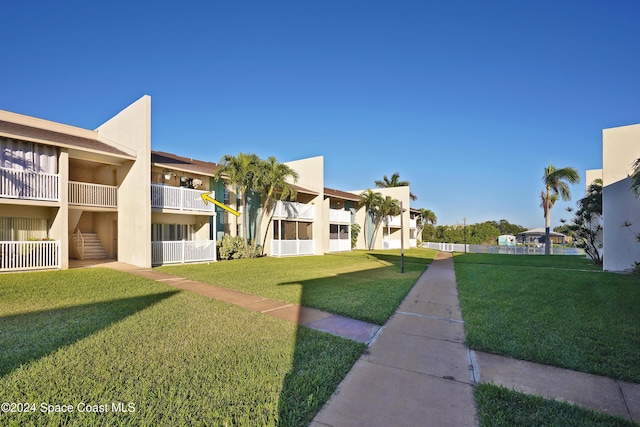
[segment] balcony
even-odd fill
[[[401,247],[401,240],[399,239],[392,239],[388,237],[390,236],[384,236],[383,239],[383,249],[400,249]]]
[[[295,202],[290,202],[278,201],[275,208],[273,219],[304,219],[309,220],[314,218],[314,205],[307,204]]]
[[[55,269],[60,268],[60,241],[0,241],[0,271],[17,271],[24,270]]]
[[[329,222],[334,223],[351,224],[351,212],[346,210],[338,209],[329,209]]]
[[[314,251],[314,240],[272,240],[272,256],[290,256],[309,255],[313,255]]]
[[[0,168],[0,197],[5,198],[10,198],[27,200],[56,201],[60,201],[60,174],[54,174],[38,173],[5,168]]]
[[[197,262],[216,261],[216,242],[211,240],[203,241],[189,241],[183,240],[181,241],[152,241],[152,264],[155,265]]]
[[[97,184],[69,181],[69,204],[87,206],[109,208],[117,208],[117,187],[113,186]]]
[[[207,212],[213,215],[215,207],[213,203],[205,204],[201,196],[202,194],[209,193],[209,191],[196,190],[183,187],[175,187],[157,184],[151,184],[151,208],[170,209],[184,211]],[[214,197],[213,192],[210,197]]]

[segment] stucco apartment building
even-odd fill
[[[597,178],[601,178],[603,182],[603,204],[602,225],[603,231],[602,240],[603,246],[604,270],[613,271],[624,271],[629,270],[634,266],[634,262],[640,262],[640,244],[636,237],[640,232],[640,201],[631,189],[631,178],[634,162],[640,158],[640,124],[604,129],[602,135],[602,169],[586,171],[587,187]]]
[[[236,194],[233,187],[214,179],[218,164],[151,150],[151,98],[144,96],[93,131],[0,110],[0,271],[12,271],[69,267],[70,260],[106,258],[144,267],[160,264],[211,261],[216,259],[215,241],[225,235],[255,234],[256,228],[203,200],[201,194],[208,194],[225,205],[240,210],[242,195]],[[330,252],[351,250],[351,223],[363,223],[365,215],[357,203],[359,193],[324,188],[324,159],[320,156],[286,163],[299,173],[296,202],[277,202],[272,218],[265,216],[258,237],[260,243],[265,235],[265,253],[272,256],[319,255]],[[400,247],[399,218],[387,218],[383,231],[376,233],[376,248]],[[404,212],[405,246],[415,245],[415,211]],[[378,190],[393,196],[409,206],[409,187]],[[362,232],[355,247],[366,248]],[[261,207],[254,206],[254,218]]]

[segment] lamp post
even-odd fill
[[[400,201],[400,214],[401,236],[401,273],[405,273],[404,262],[404,236],[403,217],[404,210],[403,207],[403,203],[404,202]]]
[[[464,217],[463,220],[464,239],[464,252],[466,255],[467,251],[467,240],[466,223],[466,217]]]

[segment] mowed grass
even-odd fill
[[[159,267],[160,271],[281,301],[298,304],[381,325],[385,323],[438,252],[420,248],[405,250],[405,274],[400,274],[400,251],[357,251],[319,256],[280,258],[268,257],[212,263]]]
[[[638,383],[640,379],[640,292],[640,283],[630,276],[589,270],[588,261],[581,257],[565,256],[550,256],[457,254],[454,259],[460,299],[465,323],[468,345],[474,349],[511,356],[518,359],[536,362]]]
[[[186,292],[178,292],[166,285],[103,268],[54,272],[0,275],[0,402],[31,403],[36,411],[25,413],[0,413],[0,425],[39,426],[88,426],[134,425],[138,426],[233,425],[307,425],[363,351],[365,345],[301,327],[294,324]],[[73,405],[73,413],[42,413],[48,405]],[[88,407],[108,410],[101,413],[77,411]],[[114,407],[125,408],[134,412],[113,412]]]
[[[542,398],[512,391],[502,387],[490,384],[478,384],[475,389],[475,395],[478,406],[480,427],[531,427],[548,426],[581,427],[587,426],[594,427],[629,427],[638,426],[631,421],[602,413],[589,410],[570,404]]]

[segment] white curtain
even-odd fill
[[[24,170],[38,173],[57,174],[57,152],[56,147],[5,138],[0,138],[0,167],[17,170],[24,171]]]

